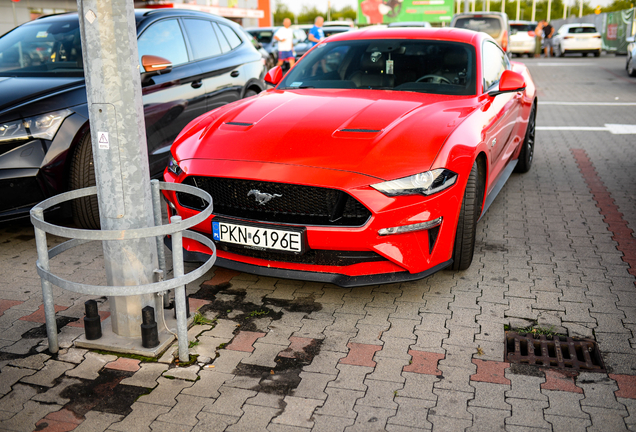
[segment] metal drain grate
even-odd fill
[[[506,342],[505,357],[508,362],[553,367],[570,370],[604,372],[605,368],[596,342],[585,339],[574,339],[569,337],[554,335],[547,336],[528,333],[519,333],[506,331]]]

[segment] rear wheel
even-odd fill
[[[245,92],[244,97],[245,98],[246,98],[257,95],[258,94],[255,90],[249,89]]]
[[[562,48],[559,44],[557,44],[554,49],[555,53],[555,56],[562,57],[564,57],[565,54]]]
[[[515,168],[515,172],[521,173],[525,173],[530,170],[533,160],[535,137],[535,128],[536,110],[534,104],[531,109],[530,115],[528,120],[528,124],[524,141],[519,155],[518,162]]]
[[[475,162],[470,173],[461,206],[454,245],[452,270],[466,270],[471,265],[474,253],[477,221],[481,213],[483,198],[483,186],[479,174],[479,170],[477,162]]]
[[[90,131],[87,131],[80,141],[75,149],[71,162],[69,178],[69,185],[72,190],[85,188],[96,185]],[[73,201],[72,205],[73,217],[74,223],[83,228],[90,229],[100,229],[99,211],[97,197],[95,196],[80,198]]]
[[[594,57],[599,57],[601,53],[601,52],[602,51],[598,50],[593,53]]]

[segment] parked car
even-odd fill
[[[171,150],[172,160],[164,174],[165,181],[195,185],[213,196],[214,216],[195,228],[217,242],[217,265],[255,274],[352,286],[415,280],[445,268],[465,270],[472,262],[477,223],[513,170],[524,172],[530,170],[534,154],[536,90],[528,69],[522,63],[511,63],[506,54],[488,34],[452,28],[432,29],[368,29],[334,35],[307,53],[285,77],[277,66],[269,71],[265,80],[276,87],[258,96],[201,116],[181,133]],[[170,213],[188,217],[200,212],[204,204],[196,197],[168,192]],[[203,245],[184,238],[186,258],[194,261],[210,253]]]
[[[592,54],[596,57],[600,56],[602,48],[602,37],[593,24],[581,23],[562,25],[553,37],[553,47],[555,56],[563,57],[566,54],[580,53],[584,56]]]
[[[453,15],[450,26],[472,30],[486,33],[494,39],[505,52],[510,53],[509,40],[511,31],[507,14],[499,12],[466,12]]]
[[[537,22],[525,21],[512,21],[510,24],[511,33],[510,34],[510,53],[518,55],[526,55],[533,58],[536,45],[535,30],[538,24]]]
[[[636,77],[636,44],[632,35],[629,39],[628,37],[627,55],[626,70],[629,76]]]
[[[32,206],[45,198],[65,191],[95,185],[80,32],[77,13],[46,17],[21,25],[0,38],[0,175],[0,188],[3,198],[0,204],[0,218],[7,219],[27,215]],[[255,95],[264,89],[262,59],[236,23],[209,14],[178,9],[135,10],[149,161],[151,175],[160,176],[168,161],[170,147],[179,132],[192,120],[208,111],[247,96]],[[76,221],[81,227],[96,228],[100,225],[95,197],[76,201],[73,208]],[[146,72],[147,56],[159,56],[165,61],[160,71]]]
[[[429,22],[417,21],[411,21],[409,22],[392,22],[388,24],[389,29],[390,28],[395,27],[424,27],[428,28],[432,27],[430,23]]]

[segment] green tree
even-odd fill
[[[634,1],[632,0],[614,0],[610,5],[601,7],[601,12],[610,12],[623,10],[633,8],[634,6]]]
[[[289,9],[287,5],[281,0],[276,0],[275,6],[274,19],[274,25],[282,25],[285,18],[289,18],[294,22],[295,17],[293,13]]]
[[[303,6],[297,18],[298,20],[298,24],[313,24],[316,17],[321,16],[325,17],[327,13],[321,12],[323,11],[318,10],[316,6],[309,7],[307,6]]]
[[[357,11],[350,6],[345,6],[339,10],[331,10],[331,16],[332,20],[348,20],[355,21],[357,17]]]

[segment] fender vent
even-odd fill
[[[569,337],[557,335],[541,335],[530,333],[519,333],[506,331],[506,340],[505,359],[509,362],[579,371],[606,372],[597,343],[589,339],[576,339]]]
[[[376,133],[381,132],[381,130],[365,129],[342,129],[339,131],[344,132],[348,132],[367,133]]]

